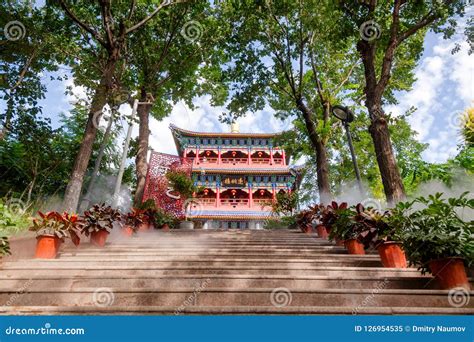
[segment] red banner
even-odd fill
[[[185,214],[183,206],[184,200],[175,192],[170,188],[169,183],[165,175],[169,171],[182,171],[191,176],[192,165],[187,159],[174,155],[165,154],[152,151],[149,162],[143,198],[143,202],[149,199],[153,199],[158,207],[163,209],[179,218],[183,218]]]

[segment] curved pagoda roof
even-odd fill
[[[203,137],[227,138],[246,138],[250,137],[261,138],[273,138],[283,133],[284,132],[268,133],[247,133],[215,132],[200,132],[192,131],[180,128],[171,123],[169,127],[173,133],[178,133],[184,136]]]

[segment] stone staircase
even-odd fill
[[[0,314],[474,314],[474,300],[459,305],[450,298],[449,291],[439,290],[435,281],[429,276],[423,276],[415,269],[384,269],[377,254],[361,256],[348,255],[344,249],[314,235],[289,230],[257,231],[176,230],[168,232],[156,231],[140,233],[134,237],[111,236],[106,247],[101,249],[83,242],[79,248],[65,245],[58,259],[52,260],[27,259],[3,262],[0,274]]]

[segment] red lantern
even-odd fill
[[[232,188],[231,193],[234,197],[235,196],[237,192],[234,188],[233,190]]]
[[[265,192],[265,190],[261,189],[260,191],[260,195],[263,196]]]
[[[204,191],[204,195],[207,195],[209,191],[210,190],[206,189]]]
[[[262,157],[262,153],[263,154],[260,150],[258,153],[258,157]]]
[[[232,154],[233,157],[237,156],[236,155],[236,151],[233,151]]]
[[[210,156],[211,152],[210,151],[206,151],[206,155],[209,156]]]

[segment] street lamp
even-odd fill
[[[349,147],[350,149],[353,165],[358,185],[361,194],[363,193],[363,189],[359,170],[352,141],[352,138],[349,127],[349,123],[354,120],[354,114],[349,108],[344,106],[337,105],[332,107],[332,114],[343,123],[345,129]]]

